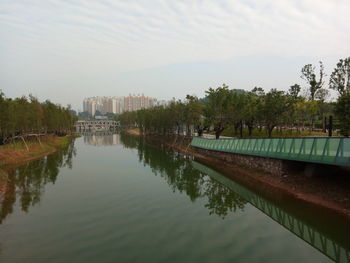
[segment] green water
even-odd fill
[[[86,135],[78,139],[66,149],[58,153],[20,167],[10,173],[6,193],[1,196],[0,224],[0,262],[85,262],[332,262],[331,258],[344,262],[348,261],[348,250],[336,240],[326,238],[330,243],[322,250],[317,239],[324,240],[325,236],[315,227],[308,225],[254,193],[210,169],[178,153],[172,153],[159,146],[150,146],[140,139],[124,135],[100,134],[102,135]],[[300,225],[307,228],[306,232],[314,231],[312,242],[300,233]],[[331,251],[335,244],[340,252],[336,255]],[[285,222],[292,223],[291,217],[298,227],[293,228]]]

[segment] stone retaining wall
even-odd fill
[[[239,166],[243,166],[251,169],[258,170],[269,173],[274,175],[281,176],[297,171],[304,170],[305,164],[299,162],[289,161],[264,157],[255,156],[239,154],[208,150],[195,147],[196,151],[204,155],[216,158]]]

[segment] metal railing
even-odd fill
[[[192,146],[208,150],[250,155],[306,162],[346,166],[350,166],[350,138],[336,137],[315,137],[293,138],[264,138],[230,139],[207,139],[198,137],[194,137],[191,143]]]

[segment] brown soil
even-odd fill
[[[140,136],[141,134],[139,129],[135,128],[136,129],[131,129],[127,130],[127,134],[128,133],[132,135],[135,135]]]
[[[69,139],[68,137],[46,136],[41,138],[41,144],[35,139],[29,140],[26,142],[28,146],[29,151],[22,142],[0,146],[0,196],[5,193],[8,183],[8,172],[9,170],[36,159],[52,154],[60,150],[63,146],[67,145]]]
[[[15,167],[25,163],[42,157],[56,152],[61,149],[61,147],[67,143],[67,137],[48,136],[41,138],[41,145],[34,139],[26,141],[29,148],[29,152],[23,143],[11,144],[0,146],[0,168],[9,167]]]

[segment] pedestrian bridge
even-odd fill
[[[350,166],[350,138],[338,137],[314,137],[292,138],[268,138],[226,139],[207,139],[199,137],[194,137],[192,140],[191,145],[195,147],[208,150],[241,154],[280,159],[316,163],[344,166]]]
[[[116,121],[112,120],[80,120],[76,122],[74,126],[75,126],[77,131],[104,131],[118,128],[120,125],[120,123]]]

